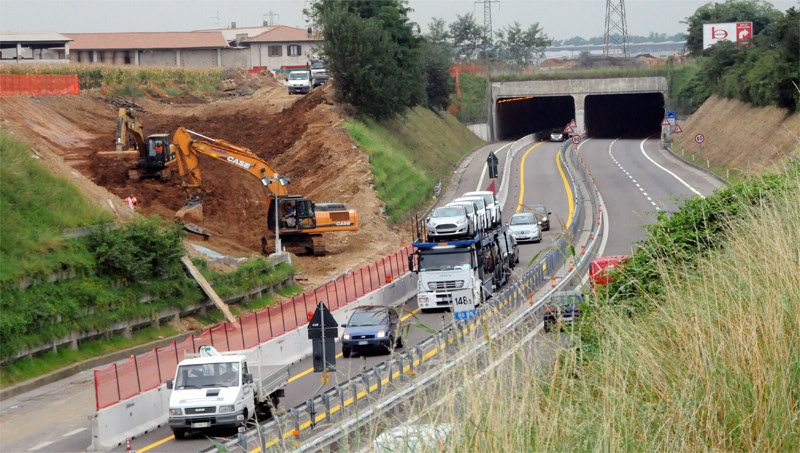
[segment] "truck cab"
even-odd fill
[[[291,71],[286,79],[288,86],[288,93],[291,94],[298,93],[305,94],[311,91],[312,87],[312,79],[310,70],[298,70],[294,71]]]
[[[316,87],[325,84],[328,80],[329,76],[326,68],[326,64],[324,60],[311,60],[309,64],[309,68],[311,72],[312,83],[312,87]]]

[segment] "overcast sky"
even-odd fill
[[[48,31],[69,32],[160,31],[186,31],[229,26],[234,20],[238,27],[259,25],[269,11],[276,12],[275,23],[293,26],[305,26],[302,10],[309,2],[301,0],[260,1],[250,0],[0,0],[0,30],[16,32]],[[524,26],[538,21],[549,36],[559,39],[575,36],[588,37],[602,35],[604,24],[605,0],[501,0],[493,5],[493,23],[496,30],[517,20]],[[685,31],[685,26],[679,22],[694,12],[706,0],[628,0],[626,4],[629,34],[647,35],[650,31],[671,34]],[[432,17],[441,17],[450,22],[459,14],[474,13],[480,23],[483,19],[483,5],[476,5],[473,0],[410,0],[409,4],[414,10],[410,17],[425,30]],[[778,9],[785,10],[796,4],[796,0],[778,0],[772,2]]]

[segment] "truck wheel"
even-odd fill
[[[174,428],[172,429],[175,439],[176,439],[180,440],[185,438],[186,434],[187,431],[184,429]]]
[[[398,336],[396,343],[396,348],[401,348],[403,347],[403,343],[402,336]]]
[[[344,358],[350,358],[351,356],[351,352],[350,348],[342,348],[342,354]]]

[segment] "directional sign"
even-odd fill
[[[576,145],[580,143],[581,141],[581,136],[579,135],[574,135],[571,140],[572,140],[572,143]]]
[[[664,118],[661,123],[662,126],[670,126],[670,123],[667,117],[664,117]]]
[[[676,113],[676,112],[671,110],[667,110],[666,115],[666,117],[668,120],[675,119]]]
[[[569,127],[573,129],[577,128],[577,125],[575,120],[574,118],[570,121],[569,126]]]
[[[499,161],[497,157],[494,152],[490,152],[487,158],[487,165],[489,172],[489,178],[494,179],[498,178],[498,165]]]
[[[320,301],[307,327],[308,338],[312,340],[312,355],[314,372],[331,371],[335,370],[336,358],[334,339],[338,336],[338,325],[331,313],[324,303]]]
[[[477,313],[472,289],[466,289],[464,290],[455,290],[451,292],[452,296],[454,317],[457,320],[476,318]]]
[[[703,134],[698,134],[694,137],[694,141],[699,144],[701,144],[704,142],[705,138]]]
[[[674,133],[682,133],[683,131],[681,127],[677,124],[675,124],[675,128],[673,130]]]

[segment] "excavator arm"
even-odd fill
[[[137,150],[141,153],[147,151],[146,141],[141,122],[134,116],[130,110],[124,108],[120,108],[118,113],[117,126],[117,130],[116,151],[124,151],[127,144],[129,135],[133,137]]]

